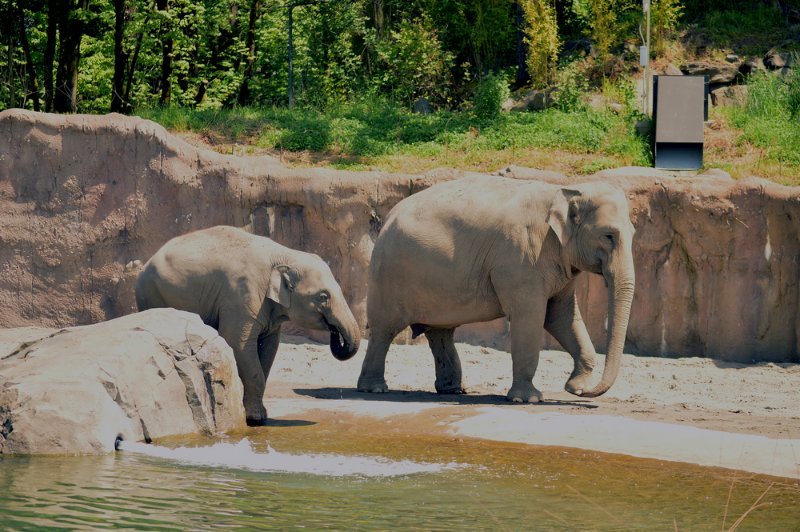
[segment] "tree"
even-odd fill
[[[172,94],[172,85],[171,87],[173,41],[171,23],[169,13],[169,0],[156,0],[156,8],[162,17],[161,32],[161,73],[158,85],[160,89],[159,104],[166,105],[170,103]]]
[[[17,26],[19,33],[20,42],[22,47],[25,60],[25,69],[27,73],[29,87],[26,88],[25,100],[30,97],[35,111],[40,111],[40,95],[38,79],[32,52],[26,29],[27,25],[25,11],[21,2],[17,2]]]
[[[88,14],[89,0],[63,0],[50,3],[57,5],[57,18],[59,38],[59,56],[54,93],[53,108],[54,112],[71,113],[77,112],[77,91],[80,57],[80,47],[84,29],[84,22]]]
[[[545,88],[554,81],[558,56],[561,46],[556,18],[556,13],[553,0],[519,0],[525,21],[524,28],[524,40],[527,47],[527,59],[526,64],[531,80],[531,84],[536,88]]]
[[[59,16],[61,2],[58,0],[48,0],[47,5],[47,11],[48,15],[47,19],[46,40],[43,62],[44,89],[45,95],[45,112],[52,112],[54,109],[54,81],[53,76]]]
[[[129,103],[124,99],[125,73],[127,68],[128,58],[123,46],[125,25],[127,17],[126,14],[126,0],[114,0],[115,25],[114,32],[114,70],[112,95],[110,109],[113,112],[128,112],[130,109]]]
[[[249,13],[247,30],[245,42],[245,46],[247,53],[244,70],[237,97],[237,101],[239,105],[245,105],[249,102],[251,97],[250,88],[250,81],[252,77],[255,63],[256,45],[256,26],[261,13],[261,4],[260,0],[251,0]]]

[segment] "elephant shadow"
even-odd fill
[[[296,394],[316,399],[335,400],[355,400],[379,402],[396,402],[439,403],[443,405],[494,405],[514,407],[522,407],[527,405],[511,403],[504,395],[471,393],[457,394],[443,394],[427,391],[417,391],[395,390],[380,394],[360,392],[353,388],[324,387],[326,388],[298,388],[292,389]],[[545,406],[555,406],[576,407],[590,409],[598,408],[598,406],[587,399],[564,399],[551,398],[538,403]],[[535,408],[536,405],[526,404]]]

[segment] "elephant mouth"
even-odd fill
[[[341,334],[339,328],[331,324],[328,320],[323,317],[323,320],[330,333],[330,349],[335,358],[339,360],[348,360],[356,351],[347,340],[345,336]]]

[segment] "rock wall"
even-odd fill
[[[12,110],[0,113],[0,316],[5,327],[32,325],[58,327],[102,321],[132,312],[136,260],[144,261],[171,236],[218,224],[236,225],[300,249],[317,253],[329,262],[361,324],[365,326],[366,272],[375,236],[391,207],[403,198],[434,183],[463,176],[463,172],[444,170],[418,175],[284,168],[273,158],[223,156],[187,145],[152,122],[120,115],[64,116]],[[798,275],[800,191],[757,179],[734,181],[722,174],[678,179],[650,169],[624,169],[581,178],[512,167],[501,172],[509,177],[567,183],[601,178],[621,185],[628,193],[637,234],[634,243],[638,279],[626,350],[643,355],[703,356],[727,360],[800,361],[797,332],[800,328]],[[600,277],[583,275],[581,297],[585,319],[598,349],[604,349],[605,289]],[[507,323],[499,321],[459,329],[460,340],[505,346]]]

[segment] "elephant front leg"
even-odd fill
[[[538,365],[543,333],[543,327],[545,312],[545,304],[530,303],[521,311],[513,312],[511,318],[511,347],[513,380],[511,388],[506,397],[511,401],[520,403],[524,402],[537,403],[543,401],[543,394],[535,388],[532,381]]]
[[[268,333],[263,333],[259,335],[258,344],[258,356],[264,377],[265,385],[270,373],[280,342],[280,327]]]
[[[575,395],[581,396],[584,390],[592,389],[590,382],[595,364],[596,353],[581,315],[572,283],[565,292],[551,299],[548,305],[545,327],[562,346],[566,350],[570,353],[574,361],[574,368],[565,385],[565,390]]]
[[[266,381],[264,372],[260,362],[258,346],[258,334],[251,323],[243,325],[235,322],[231,323],[221,317],[219,333],[226,340],[232,349],[235,357],[238,372],[243,385],[244,396],[243,401],[246,417],[247,425],[262,425],[267,419],[267,412],[263,402]]]
[[[435,387],[439,394],[460,394],[465,392],[462,383],[462,370],[458,353],[454,344],[454,329],[429,329],[425,333],[435,361],[436,378]]]

